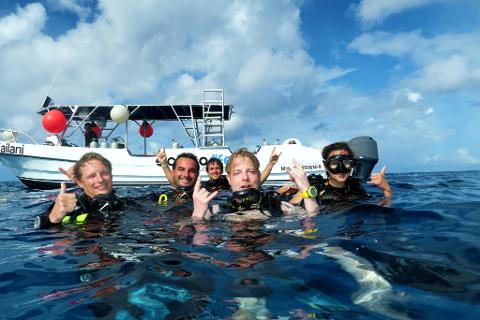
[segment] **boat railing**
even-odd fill
[[[0,140],[7,142],[14,143],[25,143],[36,144],[40,144],[36,139],[29,135],[23,132],[18,131],[10,129],[0,129]]]

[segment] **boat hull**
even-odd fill
[[[5,142],[0,142],[0,162],[12,171],[15,176],[29,188],[40,189],[48,189],[59,188],[61,181],[71,185],[71,181],[59,171],[59,168],[69,168],[85,153],[94,151],[101,154],[112,162],[113,182],[115,186],[129,186],[166,185],[168,182],[161,168],[156,165],[156,155],[132,155],[128,149],[98,148],[73,147],[65,146],[54,146],[35,144],[24,144]],[[306,173],[325,174],[321,162],[321,154],[319,150],[299,145],[270,145],[261,147],[257,153],[261,166],[261,171],[267,164],[273,148],[282,153],[280,159],[273,169],[266,183],[271,184],[282,184],[289,181],[288,170],[292,165],[292,159],[295,158],[304,166]],[[202,180],[208,179],[205,167],[206,161],[212,157],[218,158],[226,165],[231,154],[231,150],[227,147],[213,147],[209,148],[195,148],[165,149],[171,165],[177,155],[183,152],[191,152],[197,156],[201,165],[200,174]]]

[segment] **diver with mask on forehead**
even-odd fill
[[[322,151],[323,162],[327,173],[327,178],[325,181],[320,175],[310,175],[309,178],[310,183],[316,186],[319,192],[318,197],[321,202],[349,201],[360,200],[369,198],[369,195],[362,186],[360,180],[352,177],[352,171],[356,165],[354,157],[354,152],[346,142],[336,142],[326,146]],[[370,180],[366,183],[374,185],[382,189],[385,197],[392,197],[392,190],[385,177],[385,173],[386,167],[384,166],[379,173],[371,173]]]
[[[125,205],[125,201],[115,195],[113,188],[112,175],[112,167],[110,161],[98,153],[90,152],[85,154],[77,161],[73,167],[67,171],[62,169],[60,171],[64,173],[84,191],[79,195],[66,192],[66,184],[62,182],[59,194],[55,200],[43,214],[36,217],[34,227],[40,229],[69,224],[82,224],[93,221],[110,219],[112,211],[118,211],[124,209]]]

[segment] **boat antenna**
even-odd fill
[[[67,50],[64,56],[62,63],[59,67],[53,79],[47,92],[47,98],[48,98],[53,87],[61,70],[62,70],[67,58],[68,54],[68,50]]]

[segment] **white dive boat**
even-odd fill
[[[125,123],[119,123],[112,120],[110,111],[117,106],[52,105],[48,97],[38,113],[42,116],[54,109],[62,111],[67,120],[66,129],[57,135],[51,135],[41,142],[25,133],[7,129],[0,130],[0,161],[12,171],[14,175],[28,187],[42,189],[58,188],[61,181],[72,184],[65,175],[58,171],[59,167],[68,168],[85,153],[93,151],[100,153],[112,162],[114,185],[119,186],[131,185],[142,186],[168,183],[162,169],[156,165],[156,158],[154,154],[147,154],[144,140],[144,153],[135,155],[129,147],[128,126],[139,128],[145,120],[149,124],[159,121],[178,121],[192,142],[192,147],[180,148],[174,143],[171,148],[165,148],[170,164],[179,153],[192,152],[197,156],[201,164],[200,176],[204,180],[208,178],[205,169],[205,162],[212,157],[218,158],[226,164],[231,154],[230,148],[224,144],[224,121],[230,120],[233,106],[224,104],[223,89],[213,89],[203,91],[203,103],[192,105],[127,105],[129,116]],[[298,160],[308,174],[320,174],[324,175],[325,171],[322,163],[321,150],[304,146],[294,137],[281,144],[260,146],[256,153],[261,165],[261,170],[266,166],[274,146],[281,154],[266,183],[278,184],[290,181],[286,170],[291,167],[293,158]],[[98,148],[78,146],[67,141],[74,141],[74,135],[81,135],[83,144],[84,124],[88,122],[101,124],[102,130]],[[122,132],[123,137],[115,136]]]

